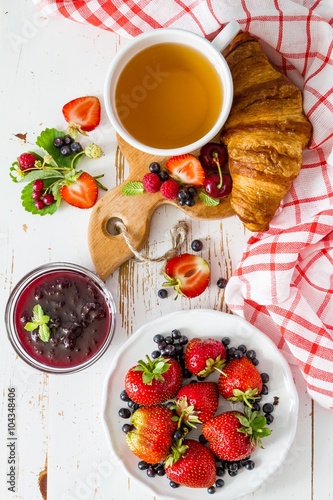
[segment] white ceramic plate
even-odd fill
[[[236,477],[231,477],[226,473],[224,477],[225,485],[217,489],[213,499],[233,500],[254,491],[272,475],[283,462],[294,439],[296,430],[298,409],[298,397],[288,364],[271,340],[245,320],[237,316],[212,310],[195,310],[176,312],[157,319],[141,327],[119,350],[113,361],[104,383],[102,407],[102,419],[109,445],[120,461],[126,472],[160,500],[181,499],[201,500],[208,493],[203,489],[190,489],[182,486],[176,489],[172,489],[166,476],[162,477],[149,478],[144,471],[140,471],[137,466],[139,460],[128,448],[121,427],[127,421],[118,416],[118,410],[126,405],[119,397],[124,387],[124,378],[128,369],[156,348],[153,337],[157,333],[168,335],[174,329],[178,329],[190,339],[194,337],[204,338],[209,337],[220,339],[229,335],[232,345],[237,346],[241,343],[256,351],[260,362],[258,368],[261,373],[266,372],[270,375],[269,394],[263,397],[263,401],[273,402],[274,397],[279,397],[279,403],[274,410],[274,420],[270,427],[272,431],[271,435],[264,440],[264,449],[257,449],[252,456],[256,467],[251,471],[241,469]],[[221,402],[218,412],[232,409],[232,404],[220,398]],[[190,436],[196,437],[201,433],[199,428],[191,432]],[[209,380],[214,380],[214,376],[210,375]]]

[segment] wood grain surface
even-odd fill
[[[115,222],[120,221],[125,225],[129,240],[133,248],[140,251],[146,242],[149,234],[152,216],[157,208],[163,205],[172,205],[188,216],[207,220],[222,219],[230,216],[234,213],[230,205],[230,197],[221,200],[220,204],[214,207],[210,207],[198,200],[193,207],[181,206],[174,200],[165,199],[160,192],[154,193],[145,192],[141,195],[125,196],[122,192],[123,185],[131,181],[142,181],[143,176],[148,172],[150,163],[155,162],[159,163],[164,168],[167,158],[155,156],[139,151],[130,145],[117,134],[117,139],[121,153],[128,164],[130,169],[128,177],[121,183],[105,194],[93,208],[89,222],[88,235],[89,248],[97,273],[104,280],[114,272],[119,266],[132,257],[133,253],[125,240],[124,235],[115,228]],[[198,155],[199,151],[194,151],[193,155]],[[218,140],[217,136],[214,140]]]

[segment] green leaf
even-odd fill
[[[133,181],[125,184],[122,188],[122,193],[127,196],[130,196],[143,194],[144,190],[143,183],[140,181]]]
[[[48,326],[49,325],[43,324],[41,325],[40,325],[38,333],[41,340],[45,342],[49,341],[50,337],[50,330]]]
[[[32,331],[38,328],[38,335],[42,341],[48,341],[50,337],[50,330],[48,324],[50,320],[49,316],[45,314],[40,304],[36,304],[33,308],[32,312],[33,312],[32,322],[27,322],[24,328],[28,331]]]
[[[21,196],[22,205],[25,210],[33,214],[37,214],[43,216],[48,214],[51,215],[55,213],[59,206],[59,202],[51,204],[53,205],[45,206],[43,209],[39,210],[35,207],[34,202],[32,198],[32,194],[33,190],[32,183],[29,183],[22,189]],[[44,184],[47,186],[47,183]]]
[[[61,155],[60,150],[53,145],[53,142],[56,137],[64,137],[66,134],[63,132],[53,128],[45,128],[37,138],[36,145],[44,149],[47,153],[51,155],[55,163],[60,167],[70,167],[72,163],[73,158],[77,155],[76,153],[66,156]],[[76,169],[78,163],[85,155],[80,155],[74,160],[73,165]]]
[[[212,207],[218,206],[220,203],[220,199],[214,198],[213,198],[205,193],[206,192],[202,191],[199,194],[199,199],[206,205]]]
[[[30,172],[24,176],[23,180],[27,182],[32,182],[36,180],[37,179],[41,179],[43,180],[48,179],[52,179],[56,178],[60,179],[64,177],[62,173],[57,170],[35,170]]]

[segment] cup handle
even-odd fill
[[[237,21],[230,21],[223,29],[211,42],[216,49],[220,52],[222,52],[233,39],[237,34],[240,30],[240,27]]]

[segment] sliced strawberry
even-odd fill
[[[210,275],[210,269],[208,264],[202,257],[192,254],[184,253],[168,260],[165,267],[165,277],[167,280],[162,286],[173,286],[176,291],[189,298],[195,297],[201,294],[208,286]]]
[[[91,131],[99,125],[101,114],[101,107],[99,99],[94,96],[84,96],[72,100],[63,106],[62,110],[65,120],[73,127],[86,132]]]
[[[169,158],[166,164],[166,167],[170,174],[180,182],[184,184],[199,186],[203,185],[205,178],[205,172],[199,160],[194,155],[190,154],[186,154],[182,155],[176,156]]]
[[[98,186],[94,178],[89,174],[85,172],[79,172],[65,181],[66,183],[61,187],[60,192],[62,198],[69,204],[76,207],[84,209],[90,208],[96,203],[98,195]]]

